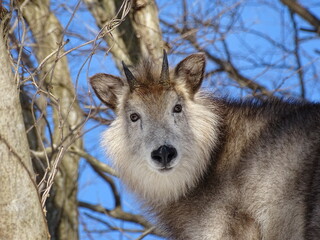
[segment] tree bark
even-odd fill
[[[116,64],[119,69],[122,69],[121,61],[123,61],[127,64],[137,64],[142,57],[151,57],[152,60],[156,62],[161,62],[163,51],[165,45],[162,39],[162,33],[160,28],[157,5],[154,0],[134,0],[130,1],[122,0],[83,0],[94,17],[99,28],[104,28],[116,16],[123,2],[132,3],[132,7],[126,19],[116,28],[111,31],[111,35],[106,35],[104,39],[105,39],[111,49],[110,50],[115,60]]]
[[[13,76],[10,64],[9,52],[6,47],[6,42],[7,38],[4,32],[4,24],[0,22],[0,91],[1,101],[0,110],[0,169],[0,239],[21,240],[29,240],[27,239],[40,240],[49,239],[49,235],[45,218],[42,209],[31,161],[26,133],[22,115],[22,111],[19,99],[19,87]]]
[[[53,108],[54,136],[53,143],[58,146],[63,147],[74,146],[78,148],[82,148],[82,141],[76,137],[79,135],[79,126],[83,120],[83,115],[77,101],[73,83],[71,79],[68,67],[68,62],[66,57],[58,58],[64,51],[62,46],[63,36],[63,29],[53,12],[50,11],[50,0],[36,0],[27,2],[22,11],[24,17],[27,21],[36,42],[35,52],[38,63],[42,62],[46,57],[59,48],[58,54],[54,54],[43,66],[40,76],[40,86],[46,86],[46,91],[50,91],[57,100],[56,104]],[[59,167],[50,196],[46,204],[48,212],[47,216],[49,228],[52,239],[67,240],[73,240],[78,239],[78,225],[77,192],[78,166],[79,157],[71,153],[66,153],[63,158]]]

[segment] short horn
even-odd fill
[[[122,63],[125,75],[126,75],[127,81],[129,85],[130,91],[132,92],[135,88],[136,80],[135,78],[124,62],[122,60]]]
[[[163,57],[162,68],[160,78],[160,83],[164,84],[168,84],[170,80],[169,77],[169,68],[167,55],[165,50],[163,50]]]

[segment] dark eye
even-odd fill
[[[176,104],[174,107],[173,112],[176,113],[180,113],[182,110],[182,105],[180,104]]]
[[[140,116],[136,113],[134,113],[130,115],[130,120],[133,122],[135,122],[140,119]]]

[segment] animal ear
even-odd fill
[[[105,104],[112,109],[115,110],[117,105],[118,98],[119,94],[120,96],[121,90],[124,85],[123,81],[118,77],[111,75],[102,73],[98,73],[91,77],[90,78],[90,83],[94,91],[99,99]]]
[[[178,64],[175,69],[175,78],[179,78],[183,81],[185,81],[186,85],[193,94],[197,92],[201,85],[203,78],[205,66],[205,54],[201,53],[196,53],[198,54],[193,54],[187,57]]]

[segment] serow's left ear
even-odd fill
[[[178,64],[175,69],[175,78],[179,78],[179,81],[185,81],[186,86],[187,86],[192,94],[195,94],[199,89],[201,85],[203,79],[205,67],[205,54],[201,53],[196,53],[198,54],[193,54],[187,57]]]

